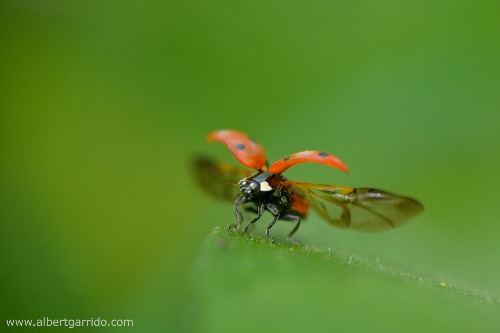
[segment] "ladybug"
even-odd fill
[[[281,174],[291,167],[300,163],[316,163],[326,165],[348,173],[348,168],[340,159],[327,152],[314,150],[300,152],[286,156],[268,166],[266,155],[261,145],[244,133],[234,130],[221,130],[208,133],[207,140],[211,142],[217,141],[227,146],[240,164],[255,171],[237,167],[205,157],[200,157],[195,160],[195,170],[199,184],[213,196],[234,202],[234,209],[236,224],[230,226],[228,230],[238,230],[243,221],[242,208],[256,214],[243,228],[243,235],[250,226],[259,220],[265,211],[269,211],[273,216],[266,228],[266,234],[270,241],[275,242],[269,231],[278,220],[290,221],[296,224],[288,235],[288,239],[293,241],[292,237],[299,227],[301,220],[307,216],[310,208],[317,212],[320,216],[333,226],[367,232],[376,232],[388,230],[400,226],[423,211],[423,206],[415,199],[372,188],[355,188],[342,186],[314,184],[288,180]]]

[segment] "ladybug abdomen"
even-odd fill
[[[308,212],[308,203],[304,196],[300,192],[296,192],[296,189],[289,185],[285,177],[278,174],[274,174],[270,177],[267,180],[272,188],[277,190],[273,194],[273,198],[278,204],[284,212],[292,212],[297,214],[301,217],[306,217]]]
[[[302,217],[306,217],[308,212],[308,205],[307,201],[303,197],[296,193],[292,193],[289,199],[290,203],[290,210],[296,212]]]

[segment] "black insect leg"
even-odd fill
[[[292,243],[296,244],[300,244],[300,242],[299,242],[293,238],[292,237],[299,228],[301,220],[299,216],[289,214],[282,218],[292,222],[296,221],[296,223],[293,229],[289,232],[288,236],[288,240]]]
[[[272,243],[274,243],[274,239],[270,234],[270,230],[274,225],[279,218],[279,215],[276,215],[272,221],[269,224],[266,228],[266,234],[268,238],[269,238]]]
[[[241,196],[240,192],[236,197],[236,201],[234,206],[235,210],[235,215],[237,222],[236,224],[231,225],[228,227],[228,231],[237,230],[239,227],[243,219],[243,217],[239,209],[239,207],[242,203],[247,202],[249,198],[245,195]]]
[[[271,203],[270,202],[267,206],[268,210],[274,215],[274,219],[270,222],[266,228],[266,234],[272,243],[274,243],[274,239],[270,234],[270,230],[274,225],[279,218],[280,217],[280,213],[276,205]]]
[[[254,223],[261,217],[263,213],[265,208],[265,204],[264,203],[260,203],[258,207],[258,211],[257,213],[258,215],[250,221],[249,222],[244,228],[242,233],[245,234],[249,227]]]

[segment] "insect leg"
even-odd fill
[[[248,197],[244,195],[244,196],[237,195],[236,197],[236,201],[234,206],[235,210],[235,215],[237,222],[236,224],[231,225],[228,227],[228,231],[237,230],[239,227],[243,219],[243,217],[239,209],[239,207],[240,205],[248,200]]]
[[[296,221],[296,223],[293,229],[289,232],[288,236],[288,240],[293,243],[297,244],[301,244],[298,241],[293,238],[292,237],[299,228],[301,220],[299,216],[290,214],[288,214],[283,218],[285,219],[294,222],[292,221]]]
[[[280,217],[280,213],[279,210],[275,204],[270,203],[266,205],[268,209],[274,216],[274,219],[270,222],[266,228],[266,234],[272,243],[274,243],[274,239],[270,234],[270,230],[274,225],[279,218]]]
[[[262,215],[264,211],[265,207],[265,205],[264,203],[260,203],[258,207],[258,215],[249,222],[244,228],[242,233],[245,234],[248,229],[249,228],[251,224],[255,223]]]

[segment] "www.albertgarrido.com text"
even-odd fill
[[[83,319],[72,319],[66,318],[58,319],[54,319],[47,317],[36,319],[7,319],[5,324],[9,327],[65,327],[69,328],[80,327],[131,327],[135,325],[132,319],[114,319],[110,320],[102,319],[99,317],[95,318]]]

